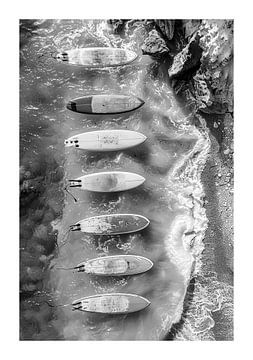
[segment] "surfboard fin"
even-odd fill
[[[79,224],[73,224],[75,225],[70,225],[69,231],[70,230],[71,231],[81,231],[81,225]]]

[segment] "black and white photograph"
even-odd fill
[[[233,340],[233,20],[142,20],[20,19],[20,340]]]
[[[233,66],[234,20],[230,19],[31,19],[19,18],[20,119],[19,126],[19,194],[20,208],[19,311],[20,329],[19,340],[138,341],[234,341],[233,325],[233,198],[234,190],[233,143],[234,93]]]

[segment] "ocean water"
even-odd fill
[[[127,27],[124,36],[114,35],[106,20],[23,20],[21,24],[20,41],[20,184],[21,188],[20,251],[20,339],[28,340],[162,340],[168,335],[173,324],[178,323],[183,315],[184,326],[174,338],[178,340],[213,340],[211,330],[215,324],[211,313],[222,307],[217,284],[217,297],[213,296],[208,283],[203,289],[199,282],[188,300],[190,280],[197,276],[201,277],[203,242],[207,221],[203,201],[203,187],[200,177],[207,158],[210,145],[208,132],[203,121],[188,114],[176,100],[170,87],[166,72],[166,64],[160,64],[150,58],[141,54],[141,46],[147,32],[141,23],[135,23]],[[127,48],[134,51],[140,56],[133,64],[111,69],[89,70],[56,61],[50,55],[70,48],[108,46]],[[90,258],[117,254],[135,254],[150,258],[155,266],[147,273],[129,277],[115,277],[102,278],[72,271],[58,271],[57,266],[71,267]],[[142,145],[123,151],[104,153],[97,153],[64,147],[64,139],[79,133],[100,129],[126,129],[141,132],[147,136],[147,141]],[[99,171],[118,170],[136,172],[147,179],[140,187],[125,192],[109,194],[101,194],[72,189],[74,196],[78,199],[77,204],[64,190],[67,179]],[[137,213],[150,219],[150,226],[142,232],[120,236],[95,236],[67,231],[69,226],[86,217],[117,212],[122,213]],[[142,295],[152,302],[147,309],[137,313],[114,316],[71,311],[71,302],[83,296],[111,292],[124,292]],[[83,95],[101,93],[132,94],[145,100],[145,105],[134,112],[116,115],[87,115],[75,113],[66,109],[67,101]],[[190,301],[188,312],[184,313],[185,303]]]

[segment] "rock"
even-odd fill
[[[154,20],[155,23],[158,28],[167,39],[170,40],[173,38],[174,34],[175,20]]]
[[[220,114],[233,111],[233,65],[232,61],[233,55],[233,22],[228,20],[203,20],[199,30],[200,40],[199,44],[202,49],[201,65],[198,71],[204,78],[209,92],[209,101],[206,106],[202,106],[201,110],[208,113],[218,113]]]
[[[191,69],[195,68],[199,63],[200,66],[200,61],[202,54],[202,50],[199,45],[199,38],[198,36],[194,36],[188,44],[188,45],[184,47],[182,51],[176,55],[173,59],[173,62],[171,66],[168,71],[169,75],[171,78],[176,77],[182,77],[187,72]]]
[[[144,55],[145,54],[155,57],[160,57],[164,55],[169,53],[169,49],[167,46],[165,41],[158,32],[158,31],[154,29],[149,32],[149,33],[147,38],[146,38],[142,47],[142,51]]]
[[[108,22],[112,27],[114,33],[117,34],[121,33],[124,28],[125,24],[128,20],[124,19],[125,20],[119,19],[110,19],[112,20],[108,20]]]
[[[212,95],[207,84],[205,76],[203,73],[197,72],[197,73],[193,78],[194,95],[196,100],[197,106],[198,109],[202,109],[207,107],[211,105],[212,103]]]
[[[186,38],[188,38],[192,36],[198,30],[200,23],[201,25],[201,20],[195,20],[185,19],[187,20],[182,20],[182,25],[184,32],[185,39]]]

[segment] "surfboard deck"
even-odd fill
[[[139,311],[145,308],[150,305],[150,301],[143,297],[138,295],[133,294],[121,293],[112,293],[110,294],[102,294],[85,297],[77,300],[72,303],[73,310],[78,310],[95,313],[112,314],[125,314],[134,312]]]
[[[86,233],[97,235],[109,235],[124,234],[136,232],[142,230],[148,226],[150,222],[147,218],[141,215],[133,214],[111,214],[109,215],[102,215],[91,217],[81,220],[75,224],[70,226],[70,231],[80,231]]]
[[[114,192],[123,191],[127,190],[132,189],[142,184],[146,179],[140,175],[133,173],[127,172],[113,171],[111,172],[104,172],[96,173],[85,175],[73,180],[69,180],[69,186],[73,188],[74,187],[84,190],[92,191],[97,192]]]
[[[111,114],[124,113],[135,110],[141,107],[145,102],[141,99],[137,97],[129,95],[119,95],[113,94],[109,95],[105,94],[101,94],[97,95],[89,95],[77,98],[72,100],[67,103],[67,108],[75,112],[87,114]]]
[[[129,130],[116,129],[112,130],[102,130],[92,131],[75,135],[65,140],[65,147],[74,147],[85,150],[94,151],[117,151],[133,147],[142,143],[147,139],[146,136],[138,132],[133,131]]]
[[[132,62],[137,58],[137,54],[130,50],[118,48],[108,47],[91,47],[87,48],[80,48],[68,50],[57,54],[56,57],[57,61],[59,61],[73,65],[77,65],[89,68],[96,68],[111,67],[123,65],[126,65]]]
[[[85,272],[89,274],[104,276],[119,276],[134,275],[146,272],[147,271],[152,268],[153,264],[152,261],[144,257],[135,255],[111,255],[113,256],[108,256],[91,259],[85,262],[80,263],[76,267],[79,272]]]

